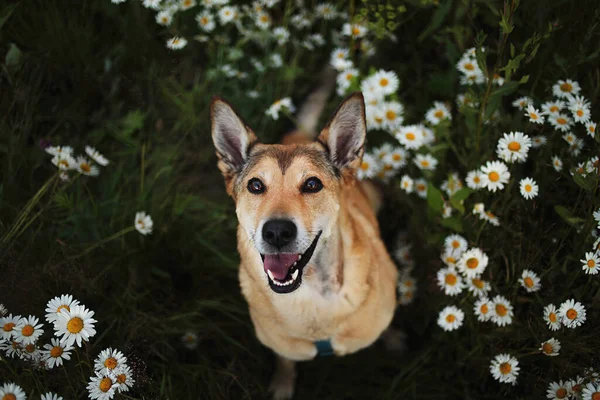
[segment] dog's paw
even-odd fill
[[[293,377],[285,376],[281,374],[275,374],[269,386],[269,390],[274,400],[287,400],[292,399],[294,391],[294,381]]]
[[[392,328],[388,328],[387,330],[382,333],[381,337],[387,350],[392,351],[398,352],[402,352],[406,350],[407,346],[406,342],[407,336],[403,331]]]

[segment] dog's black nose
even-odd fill
[[[268,221],[263,225],[262,234],[264,240],[268,243],[279,248],[280,248],[294,240],[297,235],[297,227],[292,221],[284,219],[276,219]]]

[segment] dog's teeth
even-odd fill
[[[274,277],[271,271],[269,270],[267,270],[267,273],[270,278],[273,282],[276,282]]]
[[[296,266],[297,265],[297,261],[293,263],[292,267]]]
[[[296,280],[297,276],[298,278],[299,270],[296,270],[292,275],[292,281]]]
[[[302,257],[302,255],[298,255],[298,261],[300,261]]]

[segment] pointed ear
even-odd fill
[[[343,101],[335,112],[327,125],[317,139],[328,148],[330,159],[339,169],[351,168],[353,169],[357,168],[362,157],[366,135],[366,125],[364,99],[362,93],[358,92],[349,96]]]
[[[239,172],[247,160],[248,153],[251,145],[257,141],[255,134],[246,125],[229,104],[221,98],[217,97],[213,97],[211,104],[211,123],[212,137],[219,160],[218,166],[226,179],[230,178],[238,172]]]

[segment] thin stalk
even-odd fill
[[[120,237],[136,229],[133,225],[128,227],[123,229],[106,238],[99,241],[94,244],[86,249],[82,252],[69,258],[71,260],[79,258],[87,254],[100,246],[104,244]]]

